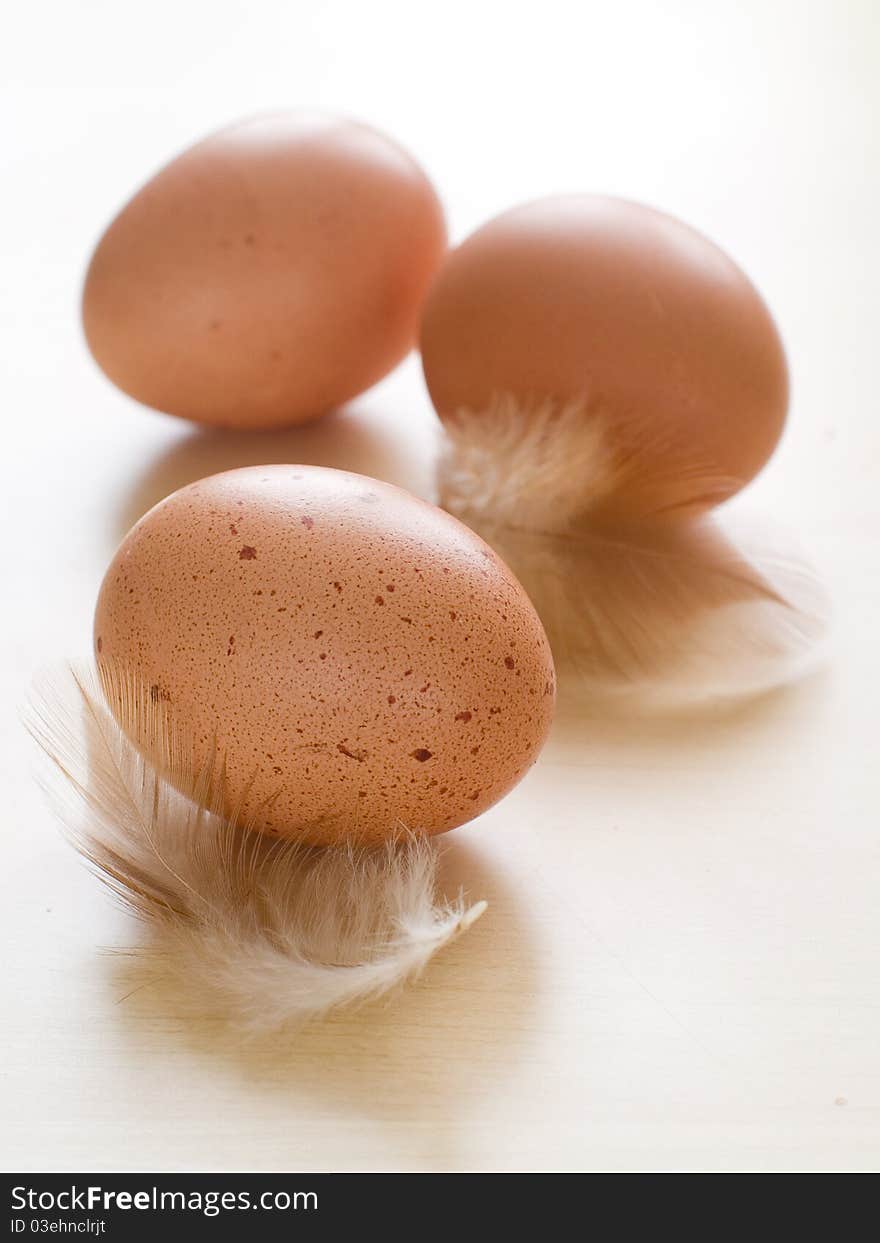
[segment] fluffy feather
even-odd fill
[[[562,688],[664,708],[761,693],[799,677],[818,663],[829,618],[828,602],[819,580],[788,539],[766,527],[710,518],[688,516],[686,497],[718,500],[734,489],[731,481],[696,463],[680,463],[681,501],[667,483],[639,478],[643,497],[665,496],[662,509],[648,509],[627,521],[613,515],[610,502],[623,485],[631,484],[653,454],[641,455],[632,441],[627,449],[612,443],[606,419],[576,402],[560,408],[549,402],[526,411],[504,396],[480,414],[462,410],[448,426],[438,474],[439,503],[477,530],[510,564],[534,602],[550,638]]]
[[[176,977],[202,1011],[225,1014],[243,1030],[255,1032],[309,1019],[335,1008],[376,998],[420,973],[434,953],[471,925],[487,904],[435,903],[437,849],[428,839],[402,830],[385,847],[312,848],[263,836],[244,825],[224,800],[222,764],[218,758],[199,773],[191,771],[186,744],[171,729],[163,706],[113,668],[102,668],[102,687],[92,673],[70,669],[41,683],[32,697],[27,725],[64,780],[49,788],[75,845],[110,889],[150,928],[149,942],[139,951],[156,976]],[[148,759],[128,738],[151,738]]]
[[[668,516],[694,508],[695,497],[701,507],[716,505],[737,491],[738,482],[718,471],[711,463],[695,459],[689,451],[633,415],[622,425],[615,425],[603,410],[582,399],[561,403],[549,398],[524,408],[512,395],[501,393],[482,411],[463,409],[446,421],[438,471],[440,498],[447,508],[481,522],[533,532],[562,532],[587,518],[605,520],[616,510],[615,499],[626,493],[628,518]]]

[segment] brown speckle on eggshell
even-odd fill
[[[230,805],[244,799],[244,813],[266,832],[326,845],[352,837],[377,842],[404,826],[434,834],[469,821],[504,795],[536,759],[552,719],[554,672],[545,634],[528,598],[504,563],[458,520],[391,485],[324,468],[274,466],[235,470],[188,485],[156,506],[127,535],[106,575],[95,612],[98,659],[130,671],[140,685],[156,687],[173,722],[191,741],[197,763],[205,763],[214,742],[225,759]]]

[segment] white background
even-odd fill
[[[880,266],[880,4],[863,2],[518,3],[170,2],[31,2],[6,15],[0,75],[0,283],[3,835],[3,1162],[6,1169],[313,1170],[322,1169],[873,1168],[880,1158],[880,932],[877,714],[880,628],[877,355]],[[397,136],[420,157],[443,193],[455,239],[508,204],[550,192],[593,188],[646,200],[683,217],[719,240],[752,274],[777,314],[792,358],[795,397],[786,440],[748,500],[793,525],[824,571],[835,600],[838,628],[829,668],[800,687],[706,721],[608,721],[586,711],[563,710],[541,763],[506,801],[450,839],[450,865],[491,910],[400,1002],[253,1049],[175,1015],[173,998],[148,988],[128,998],[118,966],[97,949],[138,939],[62,840],[34,782],[37,759],[17,717],[31,677],[40,665],[89,652],[93,603],[106,564],[129,524],[167,491],[195,477],[248,461],[302,459],[369,472],[426,492],[434,426],[415,360],[346,412],[304,431],[271,437],[212,436],[140,408],[110,387],[90,361],[79,334],[77,293],[89,250],[115,209],[156,166],[209,129],[259,109],[318,105],[360,116]]]

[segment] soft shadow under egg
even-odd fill
[[[431,486],[429,453],[420,454],[410,439],[399,434],[393,417],[363,401],[347,405],[311,423],[279,430],[246,431],[200,427],[185,431],[146,467],[122,495],[114,525],[120,539],[149,509],[176,490],[198,479],[239,467],[276,464],[298,464],[326,466],[374,477],[423,496]]]
[[[407,1137],[400,1159],[403,1167],[459,1162],[460,1140],[488,1097],[511,1090],[541,990],[536,937],[525,902],[499,854],[473,846],[465,829],[443,843],[441,889],[452,899],[463,885],[471,899],[487,898],[490,907],[476,925],[433,959],[421,979],[380,1003],[340,1012],[298,1029],[245,1040],[233,1025],[192,1013],[185,992],[155,978],[136,956],[114,956],[108,961],[111,986],[120,1001],[113,1013],[134,1042],[141,1043],[145,1027],[162,1030],[162,1045],[176,1045],[179,1055],[213,1063],[245,1079],[254,1093],[288,1100],[292,1117],[307,1103],[321,1102],[326,1111],[367,1118]],[[355,1152],[340,1154],[345,1169],[358,1164]],[[291,1159],[295,1159],[298,1137],[290,1133]]]

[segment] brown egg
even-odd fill
[[[533,763],[547,735],[554,703],[554,669],[544,631],[523,589],[497,555],[457,519],[395,487],[346,472],[303,466],[267,466],[230,471],[184,487],[151,510],[126,537],[104,579],[96,610],[95,643],[99,664],[130,671],[195,747],[197,764],[206,762],[213,738],[226,761],[230,807],[243,798],[245,811],[263,831],[322,844],[355,836],[376,842],[402,824],[434,835],[478,816],[507,792]]]
[[[163,168],[128,203],[104,233],[90,262],[83,295],[83,320],[89,347],[108,377],[131,397],[163,411],[208,424],[245,428],[291,425],[319,416],[379,381],[414,345],[421,301],[446,248],[442,208],[428,179],[410,155],[385,136],[359,123],[321,115],[282,114],[239,123],[198,143]]]
[[[504,401],[527,417],[550,401],[559,409],[580,402],[585,423],[601,424],[607,453],[603,479],[584,478],[584,487],[607,491],[610,508],[657,511],[701,508],[720,501],[750,480],[770,456],[782,432],[788,401],[787,366],[779,334],[761,297],[741,270],[710,241],[681,222],[647,207],[608,197],[574,196],[548,199],[511,210],[480,229],[451,254],[434,283],[424,311],[421,338],[424,371],[435,407],[443,419],[460,419],[466,410],[477,416]]]

